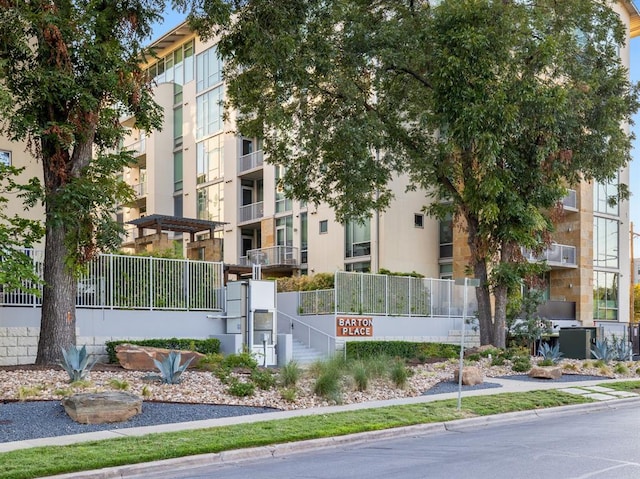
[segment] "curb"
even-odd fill
[[[109,468],[50,476],[49,479],[122,479],[135,476],[143,473],[147,475],[163,472],[169,469],[186,469],[195,467],[273,458],[320,449],[334,448],[341,445],[356,445],[391,438],[397,438],[414,435],[452,432],[493,425],[508,424],[538,419],[588,413],[637,406],[640,401],[640,397],[634,397],[598,402],[500,414],[435,423],[421,424],[410,426],[357,433],[348,435],[314,439],[310,440],[226,451],[157,461]]]

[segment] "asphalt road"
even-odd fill
[[[273,479],[293,478],[306,479],[390,479],[438,478],[449,479],[528,479],[535,478],[564,479],[640,479],[640,412],[636,406],[539,418],[488,426],[476,426],[442,432],[375,441],[319,450],[313,450],[268,459],[243,461],[237,463],[201,466],[184,469],[184,465],[135,476],[139,478],[170,479]]]

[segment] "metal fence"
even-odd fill
[[[299,291],[299,310],[301,314],[358,314],[392,316],[461,316],[463,311],[464,295],[464,287],[455,285],[454,281],[437,279],[344,272],[335,272],[335,290]],[[467,315],[473,315],[477,309],[475,295],[469,294]]]
[[[88,264],[87,272],[78,279],[76,306],[83,308],[130,309],[199,310],[215,311],[224,309],[224,280],[222,263],[107,254],[103,254]],[[0,304],[11,306],[40,306],[41,296],[18,290],[8,291],[3,288]],[[34,268],[42,278],[43,256],[42,251],[29,251],[28,254],[33,258]],[[36,286],[25,283],[24,291],[30,288],[42,290],[42,286]]]

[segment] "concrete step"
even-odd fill
[[[293,358],[298,364],[303,365],[310,364],[316,361],[321,360],[326,358],[321,352],[307,346],[299,340],[293,339],[293,349],[292,354]]]

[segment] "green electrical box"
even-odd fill
[[[574,359],[591,359],[591,348],[595,345],[596,337],[596,328],[579,328],[561,328],[559,332],[559,347],[563,358]]]

